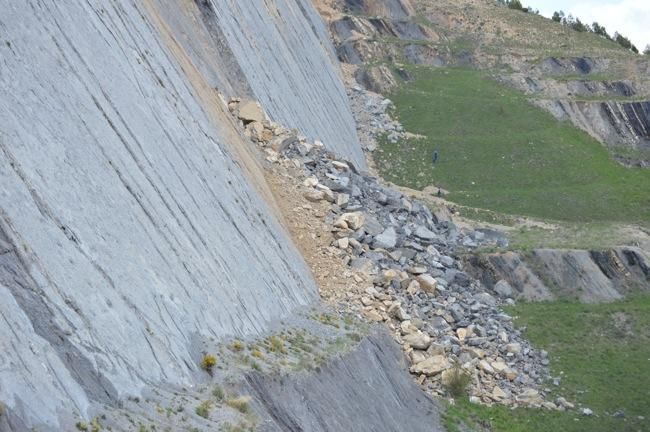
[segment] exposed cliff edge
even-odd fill
[[[506,289],[511,288],[510,297],[532,301],[568,298],[588,303],[614,301],[623,298],[628,292],[638,290],[647,290],[650,279],[650,260],[643,250],[631,247],[624,247],[605,251],[567,250],[539,249],[526,254],[511,252],[469,256],[468,261],[468,270],[489,288],[498,291],[504,287],[503,281],[507,282]]]
[[[195,386],[202,351],[222,336],[257,334],[265,330],[268,323],[318,299],[312,276],[278,221],[257,163],[245,146],[215,88],[222,94],[243,91],[264,102],[271,117],[314,137],[362,167],[365,163],[323,26],[307,1],[161,2],[3,1],[0,86],[0,252],[0,398],[4,414],[0,429],[69,430],[73,417],[88,416],[94,404],[121,404],[126,397],[139,395],[145,387],[163,384],[178,388]]]

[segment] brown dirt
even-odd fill
[[[325,202],[311,203],[302,196],[308,189],[302,184],[303,174],[294,167],[287,167],[275,164],[265,170],[267,181],[283,216],[284,222],[296,245],[310,268],[319,288],[321,298],[331,305],[336,305],[347,301],[367,287],[372,286],[371,282],[366,281],[363,276],[351,270],[343,261],[344,253],[339,249],[331,245],[334,239],[329,226],[324,220],[328,212],[329,203]]]

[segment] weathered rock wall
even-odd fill
[[[491,290],[501,281],[506,281],[512,288],[515,297],[531,301],[571,298],[587,303],[612,301],[622,298],[628,292],[641,289],[647,290],[650,282],[650,260],[643,250],[631,246],[604,251],[538,249],[526,255],[512,252],[471,256],[468,260],[468,270]]]
[[[317,292],[310,273],[275,216],[257,162],[244,143],[213,86],[225,94],[243,92],[263,102],[272,118],[322,140],[331,148],[364,166],[351,117],[322,25],[306,1],[195,2],[147,1],[27,1],[18,3],[2,0],[0,59],[0,318],[0,399],[4,413],[0,429],[68,430],[74,416],[86,417],[94,403],[115,404],[151,385],[193,386],[202,350],[226,334],[249,334],[264,331],[266,324],[316,300]]]
[[[413,380],[406,373],[406,359],[385,332],[375,332],[353,352],[328,364],[312,375],[301,374],[294,377],[276,377],[253,375],[247,377],[247,386],[250,394],[255,395],[257,400],[265,401],[259,410],[263,419],[261,430],[266,431],[414,431],[442,431],[437,405],[431,397],[424,394]],[[385,389],[386,395],[377,394],[377,389]]]
[[[574,124],[607,145],[612,146],[617,145],[635,149],[650,149],[650,102],[599,102],[556,100],[543,100],[536,102],[550,112],[558,119],[569,120]]]
[[[365,158],[360,148],[352,115],[348,107],[347,98],[341,81],[338,61],[324,25],[308,0],[288,0],[233,2],[202,0],[151,0],[156,13],[163,17],[167,29],[207,80],[209,85],[217,89],[225,96],[249,96],[261,102],[271,119],[287,127],[297,128],[309,138],[321,140],[328,148],[349,159],[361,167],[365,167]]]

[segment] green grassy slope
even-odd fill
[[[614,162],[601,144],[568,123],[555,120],[551,115],[531,105],[522,94],[488,78],[481,72],[472,70],[416,68],[412,70],[415,79],[399,88],[391,97],[395,104],[398,117],[408,131],[425,135],[426,139],[406,141],[395,144],[384,142],[375,157],[383,177],[397,184],[415,188],[435,184],[451,190],[450,199],[465,205],[508,213],[571,221],[621,221],[648,225],[650,221],[650,170],[628,169]],[[433,167],[430,156],[435,148],[440,153],[439,162]]]
[[[600,305],[589,305],[573,303],[553,303],[521,304],[509,311],[517,317],[517,324],[526,327],[526,336],[539,348],[547,349],[550,354],[552,375],[562,377],[560,386],[554,389],[556,393],[593,410],[595,417],[585,417],[576,412],[559,412],[529,409],[512,410],[502,406],[489,407],[473,405],[464,400],[449,408],[446,418],[448,429],[453,432],[461,422],[476,428],[482,426],[493,432],[535,432],[578,431],[601,432],[650,431],[650,297],[639,297],[616,303]],[[623,417],[612,416],[618,411],[624,413]]]

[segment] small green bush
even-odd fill
[[[212,408],[212,402],[208,400],[207,400],[205,401],[204,401],[196,407],[195,411],[198,416],[208,419],[210,412]]]
[[[225,394],[224,390],[220,385],[216,385],[213,390],[212,394],[217,401],[218,402],[222,402],[225,396]]]
[[[462,369],[461,365],[454,365],[449,371],[449,373],[444,383],[446,388],[453,397],[457,398],[465,395],[467,391],[467,388],[471,382],[471,375],[466,371]]]
[[[225,403],[232,408],[233,408],[240,412],[245,414],[245,413],[249,412],[250,408],[249,403],[250,398],[248,397],[240,396],[240,397],[228,399]]]
[[[235,340],[231,345],[230,347],[232,351],[239,352],[243,350],[244,349],[244,345],[241,341],[237,340]]]
[[[284,354],[286,353],[286,349],[285,349],[283,340],[280,337],[276,336],[271,336],[269,337],[270,347],[270,351],[278,353],[282,353]]]

